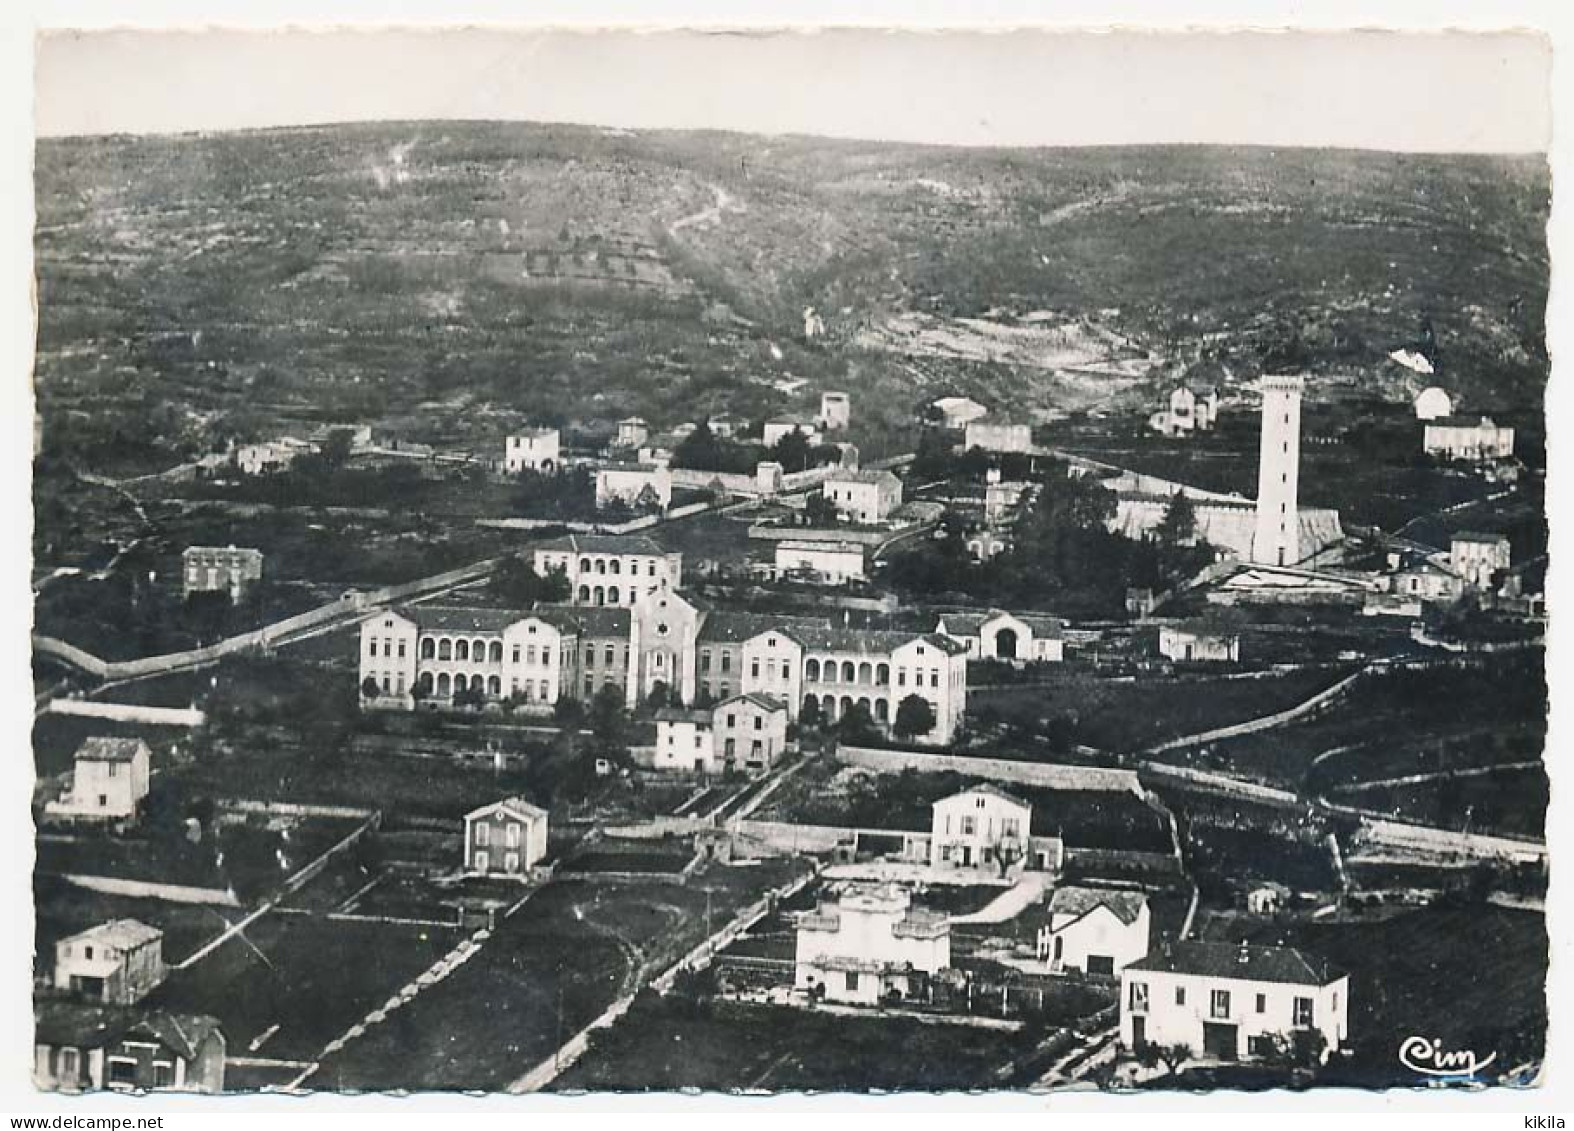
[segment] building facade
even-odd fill
[[[233,601],[238,602],[243,599],[248,588],[263,577],[263,556],[260,550],[252,548],[192,546],[186,549],[183,555],[183,594],[188,597],[195,593],[216,592],[227,593]]]
[[[165,969],[162,954],[163,932],[131,918],[104,923],[58,941],[55,946],[53,983],[56,989],[91,1002],[109,1005],[133,1005],[164,981]]]
[[[561,467],[560,433],[556,428],[536,428],[506,437],[503,464],[505,472],[516,473],[526,470],[550,474]]]
[[[1509,459],[1513,456],[1515,431],[1512,427],[1499,426],[1489,417],[1484,416],[1475,421],[1450,418],[1426,422],[1423,440],[1424,451],[1428,454],[1446,460],[1478,463]]]
[[[822,902],[815,911],[799,915],[796,922],[795,986],[827,1001],[867,1005],[928,998],[929,979],[950,966],[950,929],[948,919],[939,913],[913,907],[909,891],[893,885],[869,885],[843,892],[835,902]]]
[[[151,750],[141,739],[96,736],[85,739],[74,754],[72,782],[60,798],[46,805],[46,815],[67,820],[122,822],[135,820],[150,790]]]
[[[516,795],[466,813],[464,820],[464,868],[465,872],[486,875],[524,876],[547,855],[548,812]]]
[[[1467,531],[1461,531],[1453,534],[1449,556],[1450,568],[1470,585],[1484,589],[1492,588],[1496,575],[1511,567],[1511,549],[1509,540],[1504,535]]]
[[[1048,917],[1038,933],[1037,948],[1039,960],[1048,963],[1053,972],[1078,972],[1093,976],[1112,977],[1130,964],[1144,958],[1148,952],[1151,923],[1147,898],[1142,892],[1066,885],[1057,887],[1049,900]]]
[[[827,479],[822,488],[824,497],[852,521],[861,524],[873,524],[884,522],[902,503],[903,492],[902,481],[889,471],[838,472]]]
[[[802,575],[816,582],[834,586],[865,580],[865,546],[855,543],[823,542],[784,540],[776,543],[774,554],[775,569],[778,575]]]
[[[942,745],[951,742],[966,707],[966,655],[964,646],[936,633],[919,635],[903,632],[795,627],[788,632],[803,648],[803,706],[812,700],[820,718],[829,723],[838,722],[856,707],[867,711],[877,727],[890,728],[904,699],[915,695],[928,703],[935,719],[931,732],[911,739],[921,744]]]
[[[1063,622],[1057,618],[1026,614],[1017,614],[992,609],[981,613],[960,612],[943,614],[936,624],[935,632],[963,644],[969,658],[998,660],[1020,664],[1027,662],[1061,662],[1064,658]]]
[[[39,1090],[75,1093],[94,1091],[173,1091],[218,1094],[224,1090],[226,1042],[215,1018],[132,1007],[93,1005],[51,1000],[35,1004],[34,1080]]]
[[[782,756],[786,748],[787,712],[784,702],[768,696],[752,692],[738,695],[717,704],[712,711],[713,751],[725,770],[742,769],[751,772],[759,772],[769,768]]]
[[[815,422],[795,416],[781,416],[765,421],[762,432],[762,442],[766,448],[774,447],[783,438],[795,432],[801,433],[812,446],[820,441],[820,432]]]
[[[851,402],[849,393],[838,391],[822,392],[818,422],[826,432],[846,430],[850,426]]]
[[[635,464],[610,465],[597,469],[595,478],[596,504],[599,509],[616,503],[635,508],[658,508],[665,511],[672,503],[672,477],[669,469],[663,464],[644,462]]]
[[[1008,453],[1027,453],[1033,451],[1032,428],[1030,424],[991,420],[987,418],[970,422],[965,426],[964,445],[967,449],[978,448],[988,452]]]
[[[667,707],[656,712],[656,742],[652,766],[657,770],[705,773],[719,772],[720,768],[716,753],[712,711],[698,708]]]
[[[1169,624],[1159,627],[1158,650],[1161,656],[1178,663],[1206,662],[1238,662],[1240,655],[1240,639],[1239,634],[1202,625]]]
[[[680,588],[682,581],[682,553],[667,552],[659,543],[643,535],[570,534],[541,544],[534,551],[534,569],[543,576],[555,569],[563,570],[571,585],[570,601],[575,604],[632,608],[644,597],[666,590]]]
[[[944,427],[950,429],[964,429],[966,425],[987,415],[989,410],[982,404],[970,398],[954,396],[948,396],[933,401],[930,406],[930,414]]]
[[[1026,802],[992,785],[980,784],[934,803],[932,807],[930,866],[936,868],[977,870],[1000,876],[1013,866],[1029,861],[1032,808]]]
[[[1319,959],[1295,949],[1219,942],[1170,941],[1121,971],[1120,1040],[1131,1051],[1149,1043],[1186,1046],[1196,1056],[1229,1061],[1267,1054],[1271,1039],[1295,1040],[1297,1035],[1320,1032],[1326,1052],[1336,1051],[1348,1041],[1349,979]]]
[[[1304,383],[1299,377],[1271,376],[1262,379],[1262,394],[1258,494],[1251,560],[1263,564],[1285,566],[1294,564],[1301,560],[1298,496],[1301,400]]]

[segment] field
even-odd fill
[[[750,867],[715,867],[694,877],[685,886],[558,882],[536,892],[514,915],[499,924],[479,953],[450,976],[326,1062],[309,1086],[339,1090],[499,1090],[523,1074],[645,976],[665,968],[704,938],[707,924],[718,930],[734,912],[770,886],[784,882],[797,865],[786,862]]]
[[[597,1035],[588,1054],[553,1083],[553,1090],[718,1091],[968,1091],[1003,1087],[995,1075],[1033,1047],[1033,1038],[1019,1033],[923,1023],[908,1018],[831,1016],[795,1008],[714,1003],[701,1009],[651,995],[642,998],[617,1026]]]

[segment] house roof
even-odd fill
[[[1161,631],[1170,631],[1176,634],[1197,639],[1231,639],[1239,637],[1239,632],[1234,626],[1206,621],[1191,620],[1178,622],[1161,626]]]
[[[513,795],[475,809],[465,815],[465,820],[469,821],[489,814],[500,809],[506,810],[527,820],[538,818],[546,818],[548,814],[547,810],[535,805],[519,795]]]
[[[75,761],[114,762],[131,762],[139,752],[150,753],[144,741],[137,738],[94,736],[84,740],[75,753]]]
[[[1454,532],[1451,538],[1452,543],[1477,543],[1493,545],[1508,541],[1507,536],[1500,533],[1492,533],[1476,531],[1461,531]]]
[[[559,430],[555,427],[543,426],[533,426],[524,428],[510,434],[511,438],[524,438],[539,437],[558,434]]]
[[[854,554],[863,559],[867,550],[863,544],[854,542],[803,540],[783,540],[776,543],[776,550],[778,557],[782,551],[803,551],[845,554]]]
[[[654,717],[657,722],[682,722],[708,726],[712,724],[712,713],[708,710],[693,708],[667,707],[657,711]]]
[[[242,556],[251,559],[260,559],[264,556],[259,549],[246,547],[224,546],[198,546],[188,546],[183,552],[183,558],[199,554],[221,554]]]
[[[772,713],[785,711],[785,704],[774,697],[753,691],[734,695],[716,704],[716,710],[733,703],[746,702]]]
[[[1064,623],[1060,618],[1036,614],[1026,614],[991,608],[982,612],[943,613],[937,622],[937,633],[941,624],[945,625],[947,635],[975,636],[980,633],[984,625],[1003,616],[1008,616],[1028,626],[1038,638],[1059,639],[1064,631]]]
[[[783,629],[806,647],[828,651],[883,655],[916,640],[921,640],[948,654],[954,655],[966,651],[964,646],[944,636],[899,630],[857,629],[836,627],[820,622],[796,625]]]
[[[1127,970],[1144,970],[1187,974],[1218,978],[1324,987],[1345,975],[1320,957],[1289,947],[1251,945],[1243,943],[1188,941],[1166,941],[1142,959],[1128,966]]]
[[[157,1011],[142,1016],[128,1029],[128,1034],[149,1033],[184,1059],[191,1060],[197,1056],[202,1046],[214,1035],[222,1036],[219,1022],[210,1016]]]
[[[1079,918],[1101,907],[1107,908],[1126,925],[1135,924],[1146,904],[1146,896],[1140,892],[1103,889],[1069,885],[1056,888],[1049,903],[1050,913],[1071,915]]]
[[[485,607],[410,605],[395,610],[400,614],[427,631],[437,631],[501,633],[510,625],[532,615],[517,610]]]
[[[576,553],[629,554],[666,557],[669,552],[657,542],[645,535],[570,534],[542,542],[535,547],[535,551],[568,551]]]
[[[552,623],[566,622],[576,626],[583,637],[627,639],[631,636],[632,610],[622,607],[598,606],[578,606],[560,603],[541,603],[534,608],[536,615],[552,619]]]
[[[1427,428],[1439,427],[1452,428],[1501,428],[1489,416],[1474,417],[1450,416],[1436,419],[1426,422]]]
[[[852,482],[887,486],[891,485],[900,486],[901,479],[888,470],[871,470],[840,471],[827,478],[826,483],[843,483]]]
[[[933,803],[932,808],[951,800],[973,794],[981,793],[1003,799],[1023,808],[1032,808],[1028,802],[989,782],[978,782],[956,793],[940,799]]]
[[[621,419],[617,423],[621,425],[646,425],[647,421],[643,418],[638,416],[632,416]]]
[[[819,618],[725,610],[706,612],[697,639],[703,643],[739,643],[776,629],[795,638],[799,629],[831,628],[828,620]]]
[[[805,416],[787,415],[778,415],[768,419],[766,423],[777,425],[794,425],[806,429],[817,430],[817,422]]]
[[[931,405],[944,411],[952,409],[975,407],[983,410],[985,406],[970,397],[952,396],[935,399]]]
[[[87,941],[101,942],[105,945],[123,949],[132,949],[163,938],[163,931],[132,919],[118,919],[95,925],[77,934],[60,940],[61,943]]]
[[[134,1007],[94,1005],[65,1001],[44,1001],[35,1005],[35,1039],[39,1044],[84,1049],[105,1048],[132,1034],[148,1034],[186,1060],[193,1059],[206,1041],[213,1035],[223,1036],[218,1021],[212,1017],[159,1010],[147,1011]]]

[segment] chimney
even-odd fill
[[[1244,965],[1248,963],[1249,959],[1249,946],[1243,939],[1239,948],[1238,960],[1239,964]]]

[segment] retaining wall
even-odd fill
[[[847,746],[839,746],[835,757],[843,763],[884,773],[896,773],[911,769],[923,772],[952,772],[988,780],[1068,790],[1128,792],[1141,795],[1143,791],[1138,774],[1131,770],[1020,761]]]

